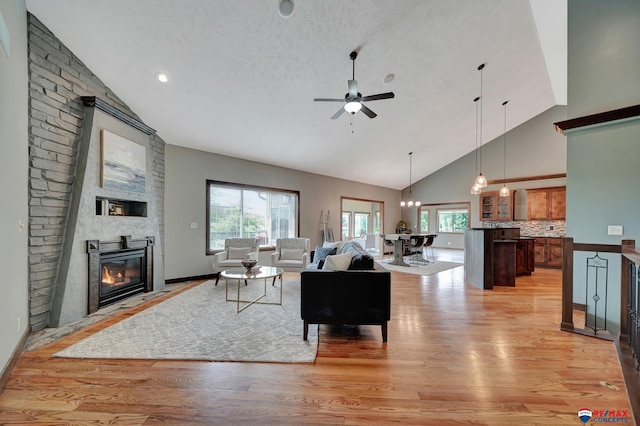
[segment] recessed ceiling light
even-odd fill
[[[160,82],[165,83],[168,81],[168,78],[166,74],[159,72],[157,74],[156,72],[156,77]]]
[[[280,15],[281,16],[286,18],[291,16],[293,14],[294,8],[294,4],[293,0],[279,0],[277,8]]]
[[[384,81],[385,84],[388,84],[394,80],[395,76],[393,73],[391,73],[386,76],[383,81]]]

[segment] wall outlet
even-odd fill
[[[20,326],[20,317],[17,317],[17,332],[19,333],[21,329]]]
[[[197,229],[197,223],[195,222],[191,222],[190,225],[190,229]]]
[[[609,225],[608,228],[608,235],[623,235],[623,226],[621,225]]]

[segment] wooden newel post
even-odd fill
[[[573,243],[573,238],[565,237],[563,240],[562,284],[562,315],[561,330],[568,331],[574,331],[573,316]]]
[[[620,276],[621,274],[620,297],[620,338],[628,339],[629,333],[629,314],[630,302],[629,298],[630,280],[630,274],[629,274],[631,262],[628,258],[621,254],[621,269]],[[621,253],[625,253],[625,247],[633,249],[635,246],[635,240],[631,239],[623,239],[621,242]]]

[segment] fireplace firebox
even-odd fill
[[[140,293],[151,291],[153,287],[153,237],[133,241],[129,235],[121,237],[120,241],[107,241],[91,240],[87,241],[87,250],[89,258],[89,284],[88,313],[92,313],[103,307]]]

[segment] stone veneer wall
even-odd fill
[[[30,289],[29,304],[31,329],[35,331],[50,325],[50,321],[55,285],[59,270],[78,158],[79,148],[82,138],[85,108],[80,100],[80,96],[96,96],[138,120],[136,115],[94,74],[34,16],[29,13],[28,20],[29,75],[29,154],[30,162],[29,197],[29,273]],[[165,142],[156,135],[149,137],[149,150],[152,157],[151,177],[161,245],[164,246],[164,183],[165,175],[164,152]]]

